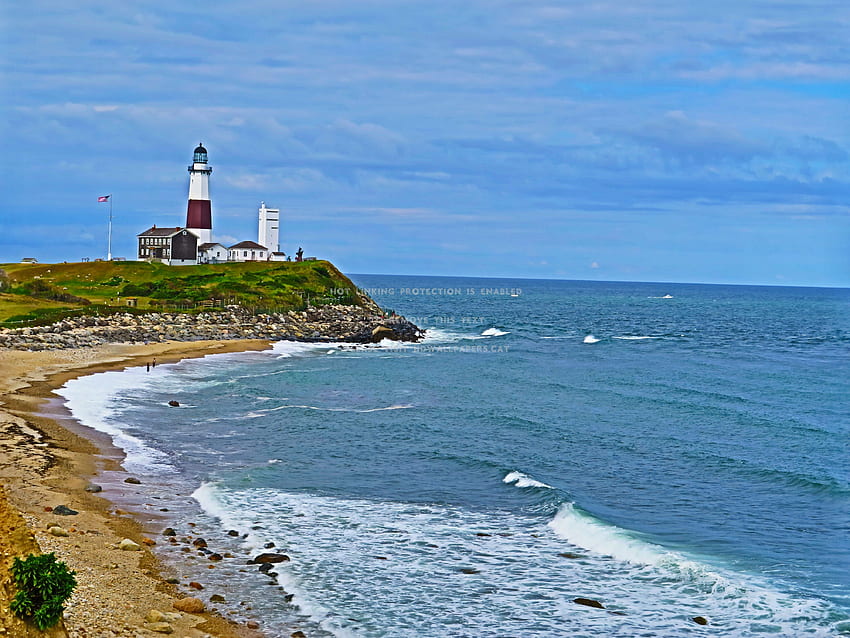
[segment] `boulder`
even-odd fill
[[[290,638],[306,638],[306,636],[302,631],[298,630],[290,634]]]
[[[207,546],[207,542],[202,538],[198,538],[194,540],[192,544],[196,547],[201,548],[206,548]]]
[[[225,603],[226,601],[225,597],[219,594],[213,594],[210,598],[210,602],[217,603]]]
[[[76,511],[64,505],[60,505],[54,508],[53,508],[52,512],[55,514],[64,516],[77,515],[79,511]]]
[[[580,598],[573,599],[574,603],[595,608],[601,609],[605,609],[604,605],[598,601],[593,599],[578,597]]]
[[[249,562],[249,564],[276,563],[286,562],[290,560],[287,555],[278,553],[264,553],[257,556]]]
[[[57,526],[53,526],[48,529],[48,533],[54,536],[59,537],[69,537],[69,531]]]
[[[173,528],[169,527],[163,530],[162,535],[165,536],[176,536],[176,532]]]
[[[179,407],[179,402],[175,400],[170,400],[169,402],[168,400],[168,405],[172,407]]]
[[[124,482],[128,484],[132,484],[137,485],[141,484],[141,481],[137,478],[133,477],[129,477],[125,479],[124,478]]]
[[[251,629],[259,629],[260,626],[258,622],[252,620],[248,620],[250,621],[247,621],[246,626]]]
[[[371,343],[378,343],[384,339],[397,340],[398,336],[394,330],[380,324],[371,331]]]
[[[125,538],[118,545],[119,549],[126,551],[140,551],[142,547],[130,539]]]
[[[187,597],[185,598],[179,599],[173,602],[173,607],[179,611],[195,614],[203,612],[205,608],[204,602],[199,599],[194,597]]]
[[[273,567],[271,563],[264,563],[260,565],[259,570],[262,573],[266,573],[270,571]]]
[[[239,536],[239,532],[236,530],[229,530],[227,533],[227,535],[233,537],[237,537]]]
[[[221,561],[223,558],[221,554],[216,553],[213,553],[209,554],[208,559],[212,561]]]
[[[102,487],[99,485],[93,483],[89,483],[85,488],[85,491],[91,493],[97,493],[102,492]]]
[[[205,588],[201,584],[195,581],[193,581],[188,584],[189,588],[190,587],[197,590],[202,590]]]
[[[707,625],[709,621],[705,618],[701,616],[697,616],[692,618],[693,622],[700,625]]]

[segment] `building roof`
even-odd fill
[[[158,227],[154,226],[149,229],[137,235],[139,237],[169,237],[176,234],[184,229],[181,227]]]
[[[268,250],[267,248],[255,242],[251,241],[243,241],[229,247],[229,249],[241,249],[264,250]]]
[[[207,242],[209,243],[204,243],[199,245],[198,248],[199,251],[205,251],[211,249],[216,246],[220,246],[225,249],[224,245],[217,242]]]
[[[273,255],[279,255],[284,256],[287,255],[283,252],[280,252],[276,251],[271,253]]]

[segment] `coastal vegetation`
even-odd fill
[[[367,303],[350,280],[328,261],[227,263],[177,267],[140,261],[114,261],[47,264],[0,264],[0,326],[39,325],[51,323],[70,316],[112,314],[117,312],[136,314],[164,311],[188,313],[235,305],[259,311],[281,312],[331,304],[360,305]]]
[[[15,557],[11,572],[18,591],[10,604],[11,610],[22,619],[31,620],[39,630],[45,630],[56,625],[62,615],[65,601],[70,597],[76,586],[75,572],[70,570],[64,562],[58,561],[53,553],[41,555],[30,554],[25,560]]]

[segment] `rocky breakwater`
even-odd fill
[[[44,350],[89,347],[112,343],[141,344],[155,342],[246,339],[291,340],[310,342],[326,342],[373,343],[386,339],[415,342],[423,338],[423,331],[403,317],[385,315],[372,303],[365,307],[338,305],[311,307],[303,311],[267,314],[256,314],[238,306],[230,306],[221,311],[194,314],[184,313],[155,313],[141,314],[119,313],[102,316],[83,316],[68,318],[46,326],[0,329],[0,348],[27,350]]]

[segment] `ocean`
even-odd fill
[[[226,601],[210,604],[233,620],[257,619],[269,636],[287,636],[294,625],[312,636],[371,637],[850,636],[850,289],[382,276],[351,277],[380,303],[428,329],[424,343],[368,346],[279,342],[270,351],[208,356],[175,364],[102,373],[70,381],[59,391],[75,419],[110,436],[126,454],[124,467],[143,481],[133,488],[104,472],[107,490],[145,515],[168,573],[203,584],[202,600],[218,593]],[[211,550],[231,556],[212,565],[205,554],[155,535],[169,525],[183,538],[202,536]],[[263,551],[285,552],[291,559],[264,575],[246,561]],[[604,610],[574,603],[578,597],[598,600]]]

